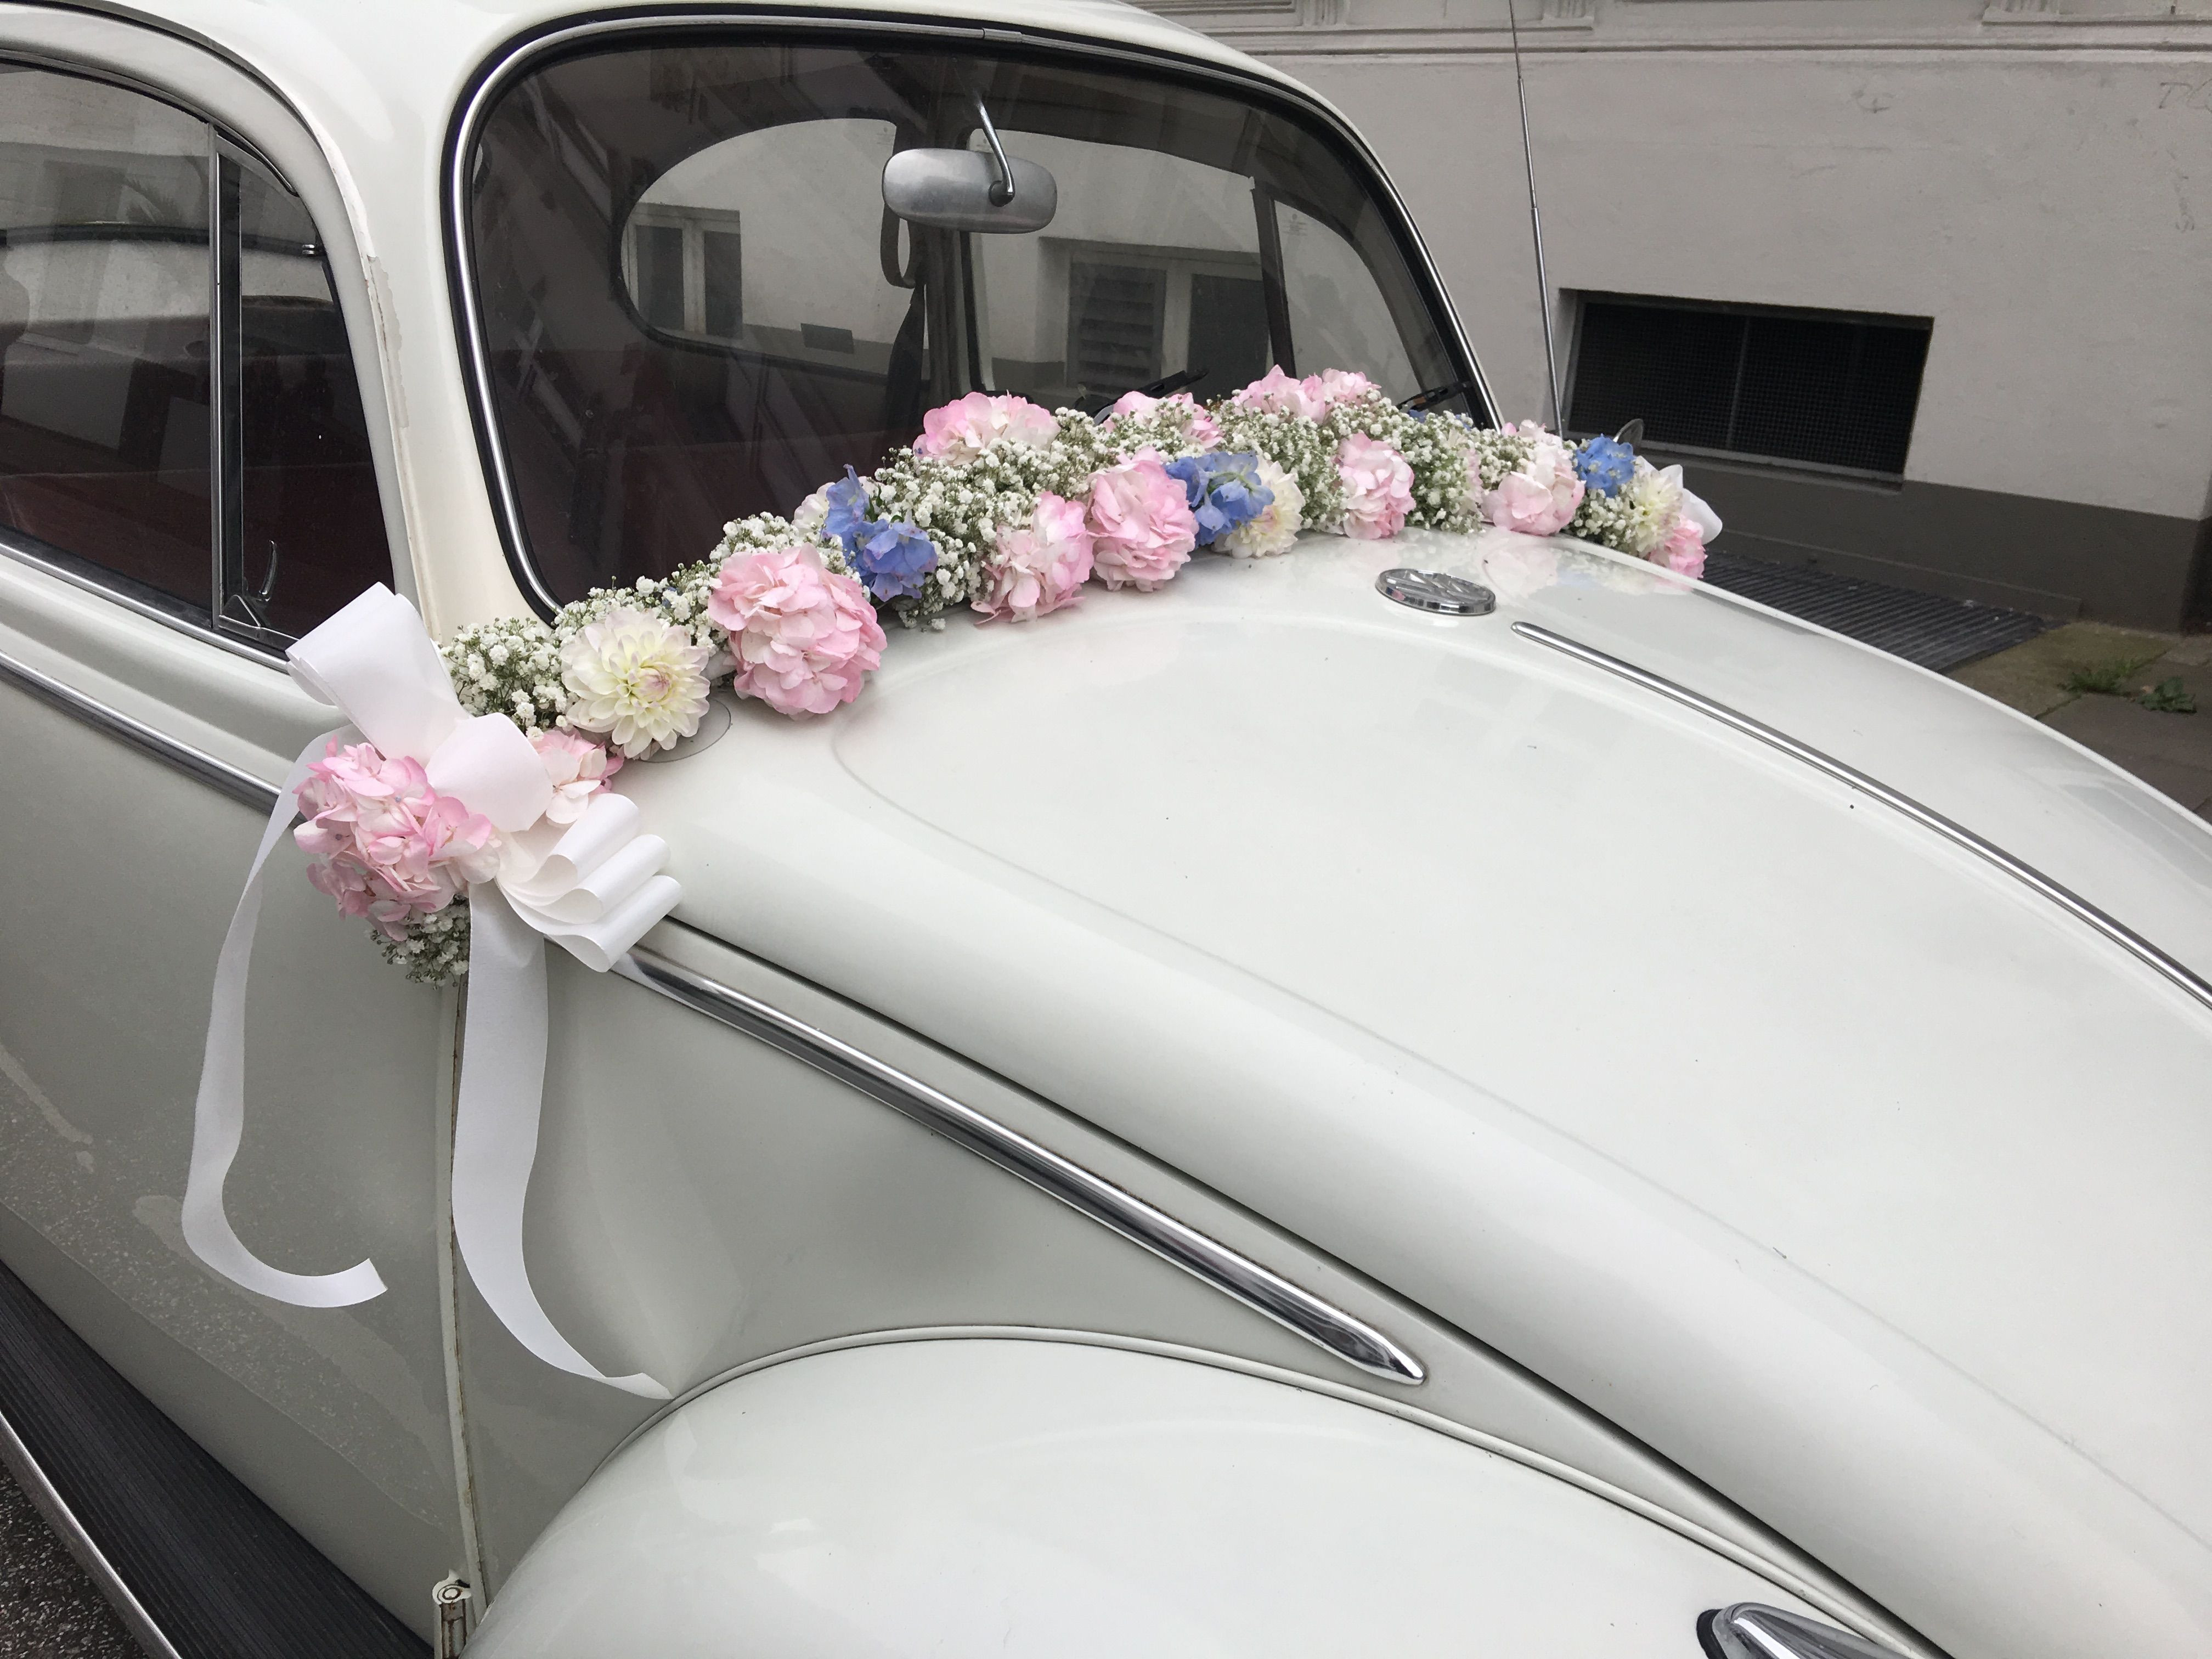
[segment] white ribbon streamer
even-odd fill
[[[245,1003],[252,943],[258,920],[266,861],[296,815],[295,791],[331,738],[349,735],[343,727],[316,737],[295,760],[258,846],[218,959],[203,1070],[195,1104],[194,1130],[181,1220],[187,1245],[208,1265],[249,1290],[295,1305],[325,1308],[351,1305],[381,1294],[386,1286],[370,1261],[329,1275],[301,1275],[262,1263],[239,1239],[223,1206],[222,1188],[242,1142]]]
[[[498,878],[472,885],[470,980],[453,1153],[453,1213],[460,1253],[487,1304],[532,1353],[556,1368],[649,1398],[667,1399],[667,1389],[643,1373],[613,1378],[593,1368],[555,1328],[530,1286],[523,1252],[522,1217],[538,1137],[547,1042],[544,941],[550,938],[593,971],[605,972],[681,899],[678,884],[660,872],[669,851],[659,837],[641,834],[635,803],[601,790],[576,823],[565,827],[542,823],[553,787],[533,745],[512,722],[498,715],[466,716],[454,694],[443,661],[413,607],[380,584],[289,648],[291,673],[313,696],[341,710],[351,725],[318,737],[295,763],[259,844],[218,960],[182,1218],[185,1240],[204,1261],[247,1289],[298,1306],[343,1307],[375,1297],[386,1287],[370,1261],[328,1276],[292,1274],[260,1261],[235,1236],[222,1194],[243,1136],[245,996],[266,861],[297,813],[295,793],[331,739],[363,737],[386,756],[417,758],[434,787],[490,820],[502,836]]]
[[[538,1139],[547,1047],[547,1008],[544,939],[510,907],[495,884],[472,888],[468,1006],[453,1158],[453,1221],[459,1249],[483,1298],[514,1335],[538,1358],[564,1370],[650,1399],[667,1400],[669,1391],[648,1375],[609,1377],[592,1365],[556,1328],[531,1288],[523,1249],[523,1212]]]

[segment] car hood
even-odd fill
[[[2201,1649],[2212,1636],[2212,1437],[2204,1427],[2212,1335],[2200,1285],[2212,1248],[2212,1009],[2032,885],[1814,765],[1522,630],[1531,624],[1717,699],[1943,813],[2212,976],[2212,832],[2065,739],[1937,677],[1652,568],[1562,541],[1413,533],[1382,545],[1315,538],[1279,561],[1197,560],[1161,595],[1102,594],[1042,623],[896,635],[866,696],[829,720],[788,723],[750,703],[702,753],[624,776],[674,848],[686,921],[882,1012],[1137,1144],[1374,1276],[1611,1418],[1958,1650],[2053,1656],[2103,1647],[2124,1626],[2145,1653]],[[1446,620],[1389,603],[1374,582],[1393,564],[1479,575],[1501,597],[1494,616]]]

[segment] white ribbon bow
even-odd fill
[[[496,878],[471,884],[471,963],[453,1160],[453,1224],[464,1261],[488,1305],[531,1352],[557,1368],[652,1399],[669,1398],[666,1389],[643,1373],[611,1378],[590,1364],[555,1328],[531,1287],[523,1254],[522,1215],[538,1139],[548,1038],[544,942],[550,938],[592,970],[605,972],[679,902],[680,885],[661,872],[669,851],[660,837],[640,833],[635,804],[602,789],[573,825],[543,823],[554,788],[533,744],[504,716],[465,714],[435,646],[411,605],[379,584],[289,648],[291,675],[313,697],[338,709],[349,723],[315,738],[294,763],[264,831],[218,959],[182,1219],[185,1240],[202,1261],[246,1288],[295,1305],[337,1308],[370,1299],[386,1287],[369,1261],[328,1275],[293,1274],[264,1264],[240,1241],[223,1207],[222,1188],[243,1138],[244,1003],[265,862],[299,811],[295,793],[331,740],[362,737],[386,757],[418,759],[433,787],[491,821],[501,836]]]

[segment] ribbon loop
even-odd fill
[[[361,736],[387,757],[419,760],[433,787],[490,821],[501,835],[499,875],[472,886],[470,981],[453,1147],[452,1216],[462,1256],[488,1304],[531,1352],[557,1368],[651,1399],[669,1397],[649,1376],[611,1376],[592,1367],[555,1328],[531,1288],[522,1252],[522,1218],[542,1108],[547,1036],[544,944],[550,938],[594,972],[605,972],[681,900],[680,884],[661,872],[669,851],[660,837],[640,833],[641,816],[631,800],[600,790],[572,826],[544,823],[555,789],[535,744],[502,715],[466,716],[435,645],[408,601],[379,584],[289,647],[291,673],[309,694],[340,710],[350,725],[318,737],[295,761],[258,848],[218,960],[183,1210],[185,1239],[204,1261],[247,1289],[298,1306],[342,1307],[381,1294],[385,1285],[370,1261],[329,1276],[292,1274],[258,1261],[238,1238],[223,1206],[222,1185],[242,1141],[245,995],[266,861],[297,812],[296,792],[331,742]]]
[[[553,799],[553,785],[532,743],[511,720],[497,714],[484,714],[461,721],[425,760],[425,771],[431,786],[441,793],[451,794],[488,819],[504,835],[522,832],[538,823]]]

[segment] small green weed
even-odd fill
[[[2079,694],[2130,695],[2129,680],[2156,659],[2152,657],[2114,659],[2091,668],[2078,670],[2070,674],[2064,685],[2066,690]]]
[[[2177,676],[2167,678],[2142,693],[2136,700],[2144,708],[2158,712],[2191,714],[2197,713],[2197,704],[2193,696],[2186,690],[2181,678]]]

